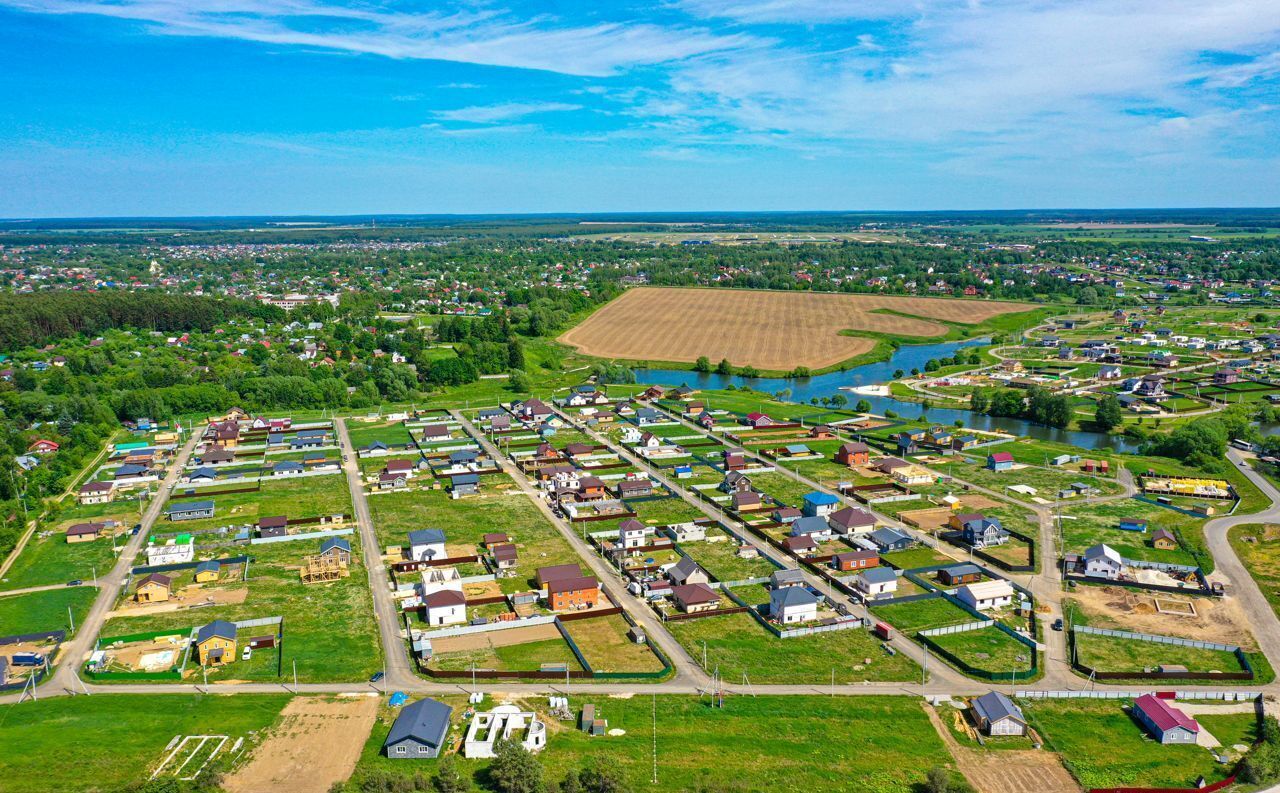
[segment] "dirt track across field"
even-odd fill
[[[941,719],[958,716],[945,705],[940,713],[929,707],[924,707],[933,725],[955,760],[957,768],[979,793],[1026,793],[1031,790],[1040,793],[1079,793],[1080,788],[1055,753],[1045,750],[1021,750],[1005,749],[987,751],[961,746]]]
[[[872,339],[839,335],[839,330],[865,330],[921,337],[935,337],[947,333],[947,327],[930,318],[972,325],[1001,314],[1028,310],[1032,307],[1016,303],[977,300],[796,292],[645,287],[632,289],[559,338],[587,354],[604,358],[691,362],[704,355],[714,363],[723,358],[736,365],[749,365],[768,370],[789,370],[799,365],[814,369],[830,366],[873,349]]]
[[[371,695],[336,699],[303,697],[292,699],[282,713],[280,723],[273,727],[271,733],[255,750],[251,759],[224,782],[224,789],[230,793],[257,793],[262,790],[277,793],[327,793],[335,783],[345,781],[353,770],[376,719],[378,699]]]

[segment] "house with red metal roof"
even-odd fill
[[[1134,716],[1153,737],[1163,744],[1195,744],[1200,728],[1197,721],[1180,710],[1170,705],[1168,701],[1153,694],[1146,694],[1135,700],[1132,712]]]

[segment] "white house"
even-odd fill
[[[646,527],[636,519],[632,518],[621,522],[619,526],[619,545],[624,549],[638,548],[646,544]]]
[[[466,622],[466,604],[465,597],[462,592],[450,589],[441,589],[423,598],[424,622],[433,626],[443,626]]]
[[[803,623],[817,619],[818,600],[816,596],[802,585],[771,590],[770,597],[770,616],[777,622],[781,624]]]
[[[983,611],[1009,605],[1013,596],[1013,588],[1008,580],[1000,579],[989,580],[967,584],[960,587],[956,594],[957,598],[971,607],[979,611]]]
[[[438,591],[449,590],[460,592],[463,590],[461,576],[456,568],[451,566],[433,567],[422,570],[419,587],[421,596],[425,597]]]
[[[519,742],[528,752],[537,752],[545,748],[547,737],[546,725],[540,719],[536,713],[523,711],[513,705],[503,704],[488,712],[478,712],[473,716],[466,735],[463,750],[465,758],[491,758],[495,757],[494,746],[499,739],[508,739]]]
[[[181,543],[171,538],[160,544],[149,544],[146,548],[147,562],[149,566],[184,563],[193,561],[194,555],[194,538],[187,534]]]
[[[1084,556],[1085,562],[1085,575],[1113,580],[1119,577],[1123,566],[1122,556],[1112,548],[1104,544],[1099,544],[1086,549]]]
[[[422,529],[409,532],[410,552],[410,559],[414,561],[426,561],[437,559],[448,558],[445,546],[445,534],[441,529],[431,529]]]
[[[855,577],[855,586],[865,597],[877,597],[891,594],[897,590],[897,577],[895,571],[886,567],[875,567],[863,571]]]

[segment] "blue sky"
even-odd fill
[[[409,212],[536,212],[1280,205],[1280,3],[1275,0],[968,0],[652,0],[648,2],[357,2],[336,0],[0,0],[0,217]]]

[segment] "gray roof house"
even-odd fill
[[[1027,731],[1027,723],[1020,709],[1005,695],[995,690],[972,700],[973,717],[978,727],[989,735],[1025,735]]]
[[[816,540],[824,540],[830,538],[832,530],[825,517],[811,516],[805,516],[791,523],[789,532],[791,536],[809,535]]]
[[[707,573],[690,557],[684,556],[667,570],[667,576],[674,585],[682,585],[698,583],[706,584],[710,581]]]
[[[773,572],[770,578],[770,586],[775,589],[802,586],[805,584],[805,578],[803,572],[798,569],[783,569]]]
[[[210,500],[194,501],[170,505],[166,513],[170,521],[178,521],[213,517],[215,513],[215,502]]]
[[[434,758],[443,750],[453,708],[429,697],[405,706],[398,715],[383,746],[386,756],[391,759]]]

